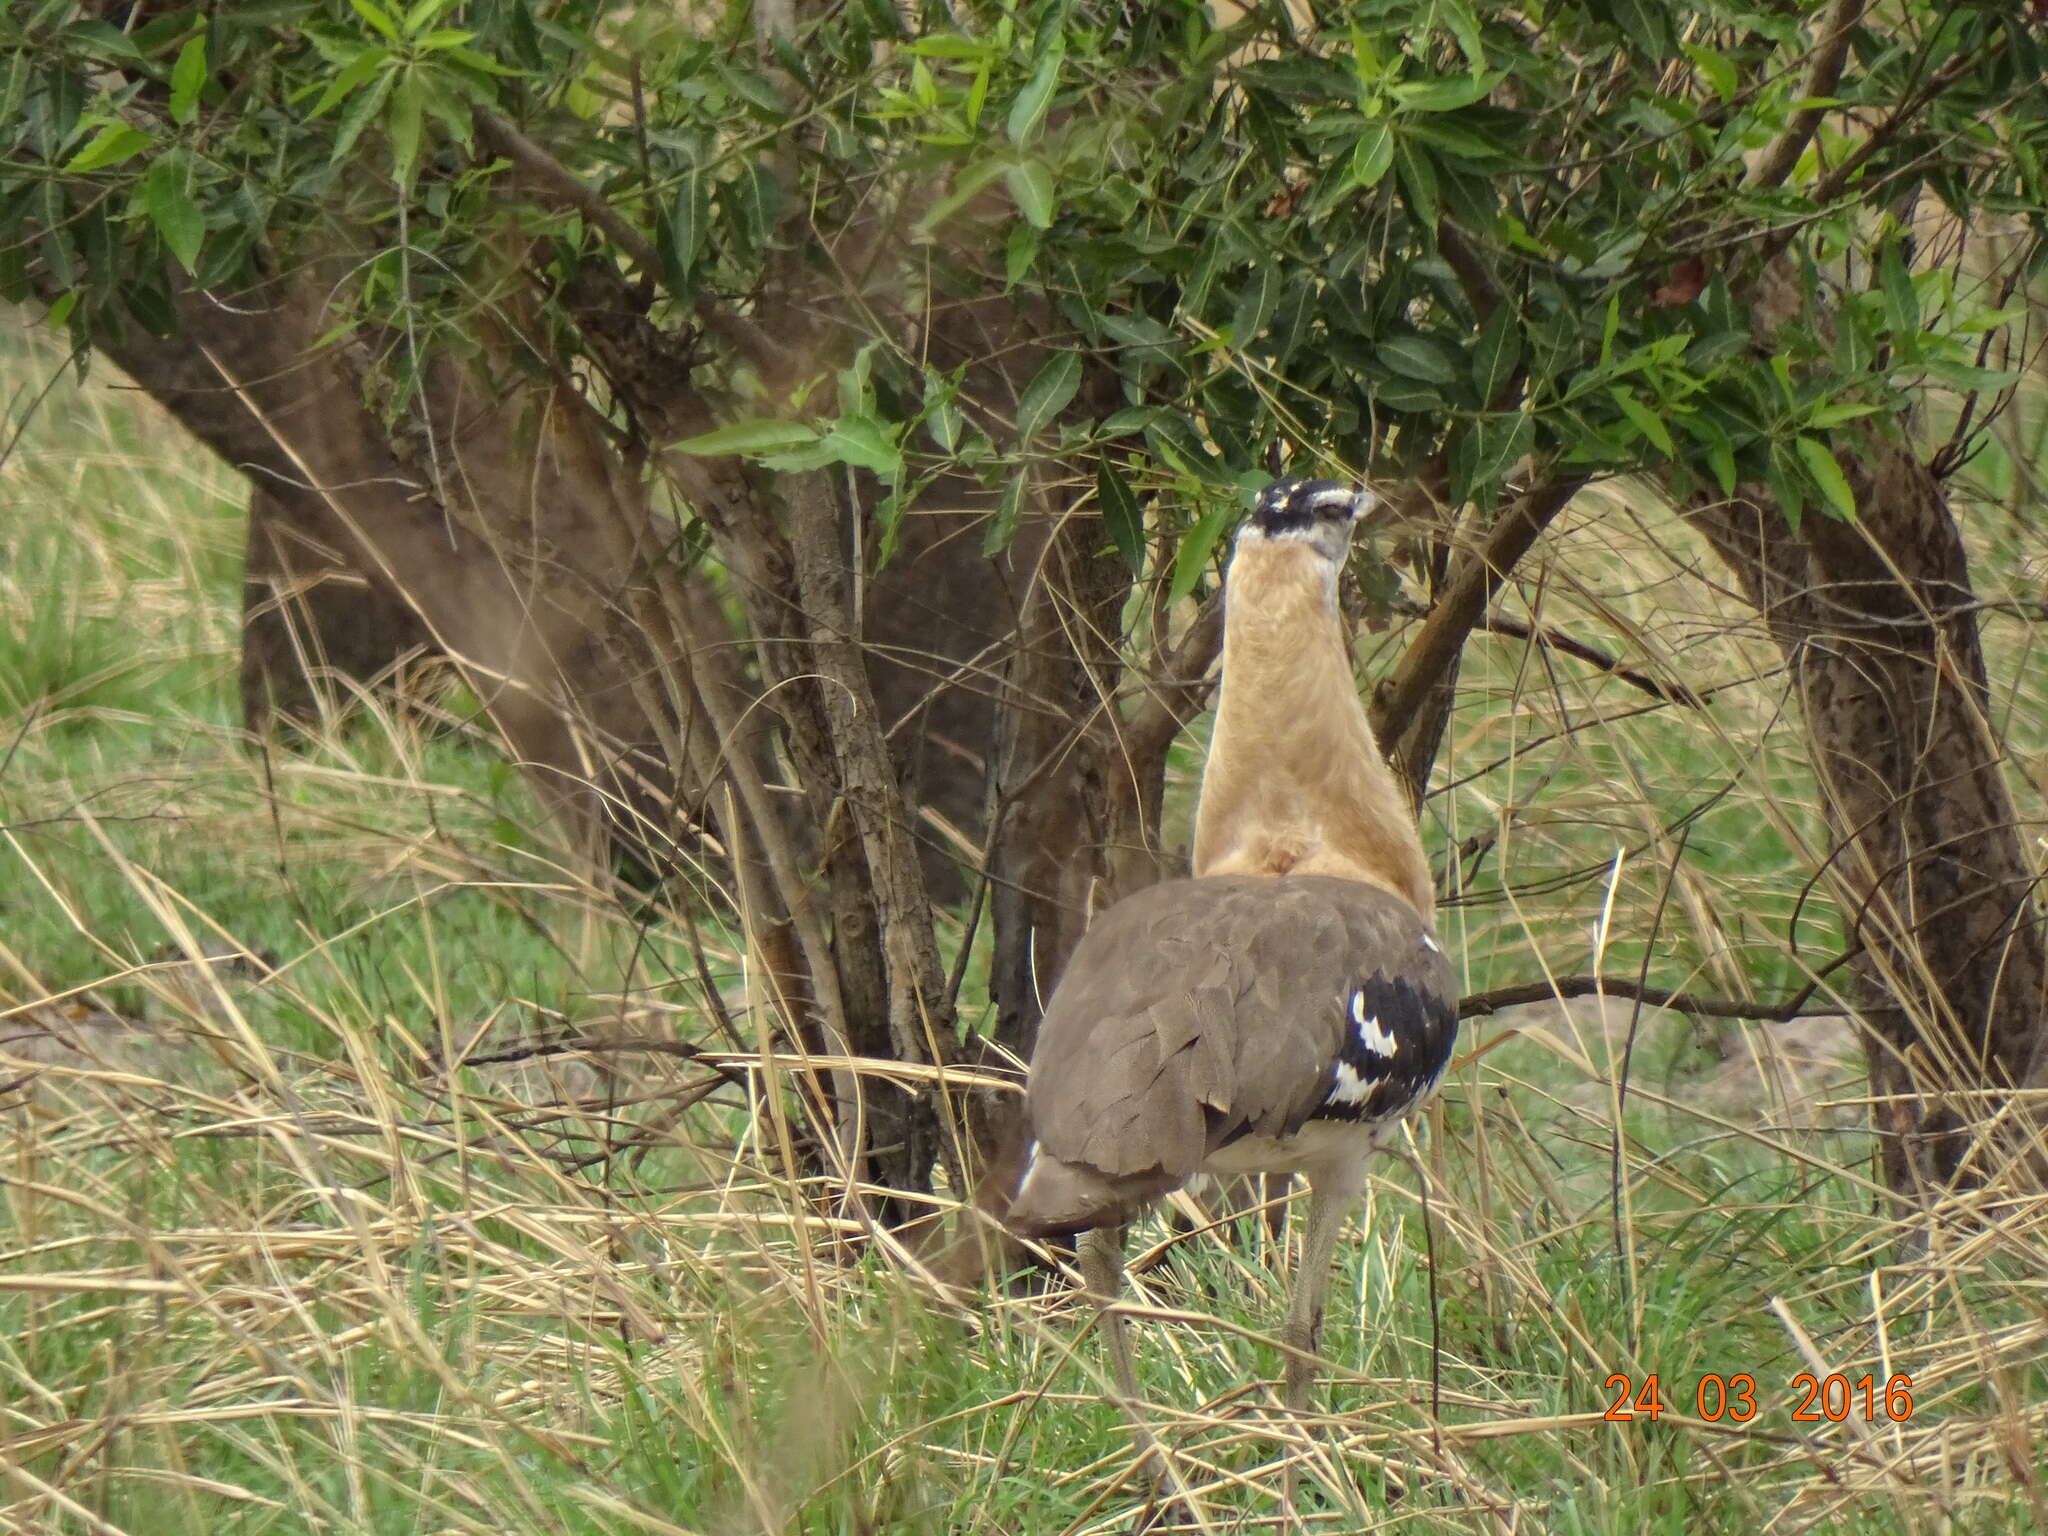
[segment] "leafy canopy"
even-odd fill
[[[1576,476],[1648,470],[1687,488],[1765,481],[1788,512],[1854,513],[1833,440],[1848,422],[1890,422],[1929,384],[1966,392],[2004,388],[1985,343],[2009,317],[1917,260],[1910,235],[1916,203],[2041,233],[2048,51],[2024,9],[1911,1],[1856,20],[1837,80],[1810,99],[1809,68],[1848,6],[1827,13],[1595,0],[1515,11],[1452,0],[1379,0],[1321,7],[1315,32],[1268,3],[1224,25],[1204,6],[1053,3],[905,7],[853,0],[759,51],[745,6],[701,16],[573,0],[259,0],[179,9],[41,0],[0,21],[0,295],[42,298],[83,347],[105,325],[174,328],[173,282],[230,293],[266,273],[341,254],[335,332],[369,341],[395,412],[435,348],[471,351],[485,321],[519,335],[507,367],[571,370],[588,350],[560,295],[592,259],[627,273],[669,331],[748,312],[777,285],[833,292],[839,348],[795,409],[710,339],[691,382],[727,425],[681,445],[791,468],[853,464],[905,494],[943,464],[1010,489],[990,542],[1006,537],[1023,460],[1091,461],[1107,536],[1135,565],[1146,557],[1140,491],[1173,485],[1196,511],[1174,566],[1179,590],[1200,582],[1239,486],[1260,477],[1276,439],[1353,468],[1433,477],[1452,503],[1491,505],[1530,457]],[[961,408],[962,375],[933,371],[912,339],[920,315],[997,294],[1043,308],[1069,332],[1004,424]],[[514,123],[621,221],[544,190],[490,147],[486,114]],[[1782,251],[1814,304],[1762,342],[1752,322],[1761,266]],[[1081,393],[1083,359],[1113,372],[1120,405]],[[1754,172],[1776,145],[1794,151],[1780,175]]]

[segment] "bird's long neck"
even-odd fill
[[[1198,876],[1230,874],[1325,874],[1374,884],[1408,900],[1427,918],[1433,910],[1433,885],[1408,798],[1381,755],[1360,701],[1336,602],[1335,565],[1304,540],[1250,537],[1240,541],[1228,574],[1221,693],[1196,819],[1192,871]]]

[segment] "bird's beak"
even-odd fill
[[[1355,529],[1370,531],[1386,525],[1392,518],[1394,511],[1393,504],[1369,487],[1361,485],[1355,494],[1351,519]]]

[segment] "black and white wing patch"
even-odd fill
[[[1311,1118],[1360,1123],[1392,1122],[1409,1112],[1434,1092],[1450,1060],[1458,1024],[1457,1007],[1447,996],[1417,978],[1379,972],[1359,982],[1345,999],[1348,1018],[1339,1052],[1331,1067],[1328,1091]]]

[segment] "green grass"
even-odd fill
[[[1129,1529],[1143,1501],[1086,1309],[1064,1285],[1028,1280],[947,1299],[898,1254],[850,1247],[827,1192],[792,1182],[787,1077],[717,1087],[700,1064],[631,1049],[462,1066],[474,1054],[596,1035],[758,1049],[744,947],[707,917],[699,932],[739,1037],[724,1041],[709,1016],[687,926],[659,905],[625,912],[589,887],[454,699],[446,721],[368,706],[295,751],[257,752],[234,728],[240,488],[165,422],[99,375],[53,387],[0,475],[0,1003],[0,1033],[50,1024],[49,998],[124,1016],[102,1056],[0,1070],[0,1531],[133,1533],[1093,1532]],[[1622,1102],[1616,1086],[1631,1010],[1613,1001],[1476,1022],[1463,1064],[1411,1148],[1430,1185],[1427,1225],[1410,1163],[1388,1157],[1334,1283],[1319,1418],[1290,1425],[1274,1401],[1282,1272],[1264,1228],[1140,1230],[1133,1254],[1139,1347],[1148,1407],[1209,1530],[2034,1532],[2048,1521],[2038,1468],[2048,1399],[2047,1213],[2039,1202],[1926,1232],[1927,1259],[1904,1259],[1853,1111],[1804,1118],[1706,1093],[1753,1036],[1646,1014]],[[1804,901],[1799,951],[1785,937],[1821,828],[1778,678],[1728,688],[1709,708],[1615,716],[1645,701],[1623,682],[1484,639],[1470,657],[1429,830],[1441,850],[1499,830],[1446,911],[1473,989],[1597,968],[1717,992],[1780,996],[1840,935],[1825,888]],[[1565,532],[1548,587],[1514,595],[1550,622],[1634,656],[1676,655],[1694,687],[1768,673],[1775,660],[1752,624],[1690,573],[1700,556],[1670,519],[1605,506]],[[1794,1423],[1792,1378],[1820,1370],[1914,1380],[1909,1423]],[[2023,753],[2048,733],[2048,699],[2026,674],[2024,632],[1993,629],[2000,691]],[[0,343],[0,392],[20,415],[60,361],[46,340],[11,329]],[[1705,1373],[1755,1378],[1753,1421],[1699,1423],[1694,1388]],[[1657,1376],[1667,1411],[1656,1421],[1606,1422],[1610,1375]],[[266,957],[258,972],[198,986],[178,958],[222,940]],[[2000,525],[1985,593],[2022,583],[2035,543]],[[1279,1459],[1307,1456],[1298,1516],[1281,1512]]]

